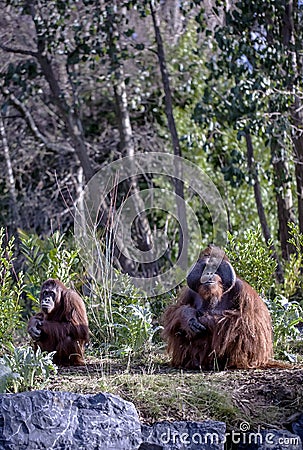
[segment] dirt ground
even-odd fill
[[[57,375],[52,377],[45,388],[55,390],[66,390],[86,394],[93,394],[106,391],[119,395],[126,400],[132,401],[135,405],[142,421],[147,423],[163,420],[199,420],[207,418],[226,421],[229,427],[236,427],[244,420],[250,423],[251,428],[290,428],[290,424],[295,420],[296,416],[303,412],[303,365],[284,368],[278,368],[251,370],[231,370],[219,372],[198,372],[182,371],[170,368],[167,363],[153,364],[147,367],[144,363],[124,364],[115,360],[88,358],[86,365],[82,367],[64,368],[59,368]],[[225,397],[229,402],[228,406],[224,405],[224,411],[221,403],[225,401]],[[175,390],[180,390],[176,401]],[[188,402],[195,406],[187,407]],[[202,384],[204,391],[200,390]]]

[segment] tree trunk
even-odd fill
[[[7,170],[7,178],[6,176],[8,191],[10,195],[10,207],[12,222],[13,231],[17,230],[20,223],[20,217],[18,212],[17,201],[17,195],[13,170],[12,163],[10,156],[10,152],[6,134],[4,122],[1,112],[0,113],[0,134],[2,141],[3,152]]]
[[[113,85],[119,130],[121,151],[123,155],[126,154],[133,162],[133,167],[132,174],[136,171],[134,159],[135,153],[135,148],[132,129],[129,112],[128,102],[123,63],[119,58],[120,48],[120,33],[117,22],[117,14],[123,15],[119,8],[117,2],[111,2],[111,4],[107,9],[108,25],[107,27],[110,62],[114,76]],[[145,276],[151,276],[155,275],[155,261],[149,263],[144,261],[145,253],[152,249],[153,245],[151,228],[146,214],[144,201],[141,196],[136,176],[130,176],[129,180],[131,197],[136,213],[136,217],[134,222],[136,226],[136,238],[139,250],[141,250],[140,259],[141,265],[139,271]]]
[[[298,3],[294,4],[292,0],[289,0],[285,6],[285,11],[283,21],[282,35],[283,39],[283,43],[290,53],[293,72],[293,76],[289,86],[289,90],[295,93],[294,98],[294,102],[291,109],[291,119],[294,126],[294,130],[292,136],[294,156],[297,193],[297,204],[298,210],[299,230],[303,235],[303,138],[302,134],[303,118],[303,106],[301,98],[296,93],[297,89],[296,84],[298,79],[300,79],[302,70],[302,57],[296,48],[295,35],[294,15],[295,9],[298,9]]]
[[[77,114],[75,105],[68,105],[66,101],[54,74],[52,66],[41,48],[39,52],[39,45],[38,47],[37,59],[41,67],[43,73],[50,87],[55,102],[58,107],[72,141],[73,146],[83,169],[84,175],[87,182],[91,179],[94,173],[87,151],[84,139],[81,120]]]
[[[296,184],[297,196],[298,215],[299,225],[299,230],[302,235],[303,233],[303,138],[302,134],[303,118],[303,107],[302,102],[296,94],[294,104],[292,108],[291,115],[295,130],[292,138],[294,147],[294,155]]]
[[[291,237],[289,231],[288,223],[294,221],[293,212],[293,205],[291,187],[289,182],[290,178],[287,161],[284,160],[281,155],[281,150],[277,141],[272,140],[271,144],[272,162],[274,170],[274,181],[278,215],[279,237],[281,246],[282,256],[284,260],[289,260],[290,254],[295,251],[292,244],[288,243]]]
[[[119,127],[121,150],[123,153],[125,152],[127,156],[133,159],[135,155],[135,150],[132,131],[129,114],[125,83],[124,80],[124,73],[121,66],[116,73],[114,89]],[[140,194],[140,191],[136,177],[130,177],[130,188],[133,199],[133,203],[137,213],[136,224],[138,232],[139,244],[139,249],[143,252],[150,250],[152,247],[152,235],[149,223],[145,211],[145,205]]]
[[[283,283],[284,280],[283,275],[283,270],[274,246],[271,235],[268,225],[263,204],[260,185],[258,174],[255,167],[253,148],[250,132],[246,132],[245,137],[246,138],[247,154],[248,167],[249,171],[253,178],[254,182],[253,186],[256,205],[261,226],[264,238],[272,253],[271,252],[272,258],[277,262],[276,271],[276,277],[278,282]]]
[[[157,47],[157,52],[161,74],[165,97],[165,111],[169,130],[171,135],[174,154],[179,157],[182,156],[179,139],[174,118],[172,102],[172,96],[170,87],[168,71],[166,66],[166,62],[163,42],[157,15],[153,5],[153,1],[150,1],[150,7],[154,28]],[[175,193],[179,223],[179,241],[178,264],[182,269],[187,270],[188,266],[188,228],[185,203],[184,202],[184,188],[182,166],[176,158],[175,169],[175,181],[174,179]]]
[[[52,65],[48,59],[45,50],[45,43],[44,38],[39,35],[35,19],[36,17],[35,4],[32,0],[28,0],[27,4],[29,8],[31,16],[36,28],[37,50],[36,57],[39,63],[44,76],[48,83],[55,102],[65,123],[72,141],[73,146],[83,169],[84,175],[87,182],[91,179],[94,173],[87,151],[84,139],[81,120],[76,111],[77,111],[75,104],[69,105],[64,98],[64,94],[61,89],[54,73]]]

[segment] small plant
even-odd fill
[[[298,325],[303,322],[303,309],[301,304],[293,299],[302,299],[302,294],[303,282],[302,271],[303,255],[302,251],[303,245],[303,235],[300,233],[298,225],[289,222],[289,230],[291,237],[289,241],[293,246],[295,253],[291,254],[289,260],[284,263],[284,284],[276,286],[277,295],[269,304],[269,308],[272,316],[274,333],[274,344],[276,354],[281,357],[285,356],[292,362],[296,361],[297,357],[293,349],[296,347],[296,342],[300,336]]]
[[[23,289],[23,276],[21,272],[18,277],[14,271],[13,263],[14,261],[14,240],[13,236],[6,244],[6,238],[4,229],[0,228],[0,351],[4,351],[8,344],[12,342],[15,330],[21,326],[21,312],[20,299]]]
[[[144,304],[146,305],[134,304],[125,305],[125,308],[118,308],[116,314],[120,321],[114,325],[118,340],[123,343],[122,353],[135,352],[144,349],[151,348],[153,337],[157,329],[153,327],[152,320],[152,316],[149,303]]]
[[[112,351],[121,355],[128,355],[132,353],[136,353],[150,348],[155,334],[160,328],[153,324],[153,316],[150,304],[142,294],[140,290],[133,286],[128,276],[124,274],[119,274],[119,287],[122,295],[118,295],[104,285],[95,281],[91,284],[92,293],[90,298],[87,302],[87,307],[90,325],[90,329],[94,337],[94,343],[108,352]]]
[[[28,347],[11,347],[13,353],[3,355],[0,359],[0,371],[2,382],[2,390],[4,385],[6,391],[11,391],[15,393],[31,389],[35,386],[41,386],[43,382],[47,381],[51,374],[52,373],[57,374],[57,368],[52,359],[55,352],[47,353],[42,353],[39,347],[36,352],[31,347],[27,346]]]
[[[19,376],[19,374],[12,372],[12,370],[0,360],[0,393],[6,393],[9,388],[9,386],[13,384]]]

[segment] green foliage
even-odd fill
[[[303,315],[303,310],[299,303],[294,301],[290,302],[282,295],[278,295],[268,303],[269,310],[272,318],[274,339],[274,352],[277,357],[282,358],[286,357],[292,362],[296,362],[296,355],[292,353],[293,344],[300,334],[300,332],[297,326],[302,321]]]
[[[55,352],[47,353],[42,353],[39,347],[36,352],[30,347],[21,347],[17,348],[11,347],[11,354],[4,354],[0,360],[0,386],[1,392],[7,391],[16,393],[35,388],[41,387],[46,380],[50,377],[51,373],[57,374],[57,369],[52,360],[52,358]]]
[[[186,29],[171,52],[170,72],[173,76],[174,90],[174,115],[181,143],[183,155],[203,169],[211,178],[219,190],[228,210],[229,218],[234,231],[243,230],[243,221],[245,227],[253,227],[258,222],[254,198],[252,192],[253,175],[247,169],[245,139],[240,139],[234,122],[227,125],[226,120],[226,111],[234,99],[234,93],[230,102],[225,102],[227,96],[226,91],[232,86],[231,80],[217,76],[212,77],[211,70],[209,64],[215,54],[214,41],[210,38],[203,41],[197,31],[197,27],[190,19]],[[265,209],[270,203],[271,197],[263,176],[269,162],[269,156],[265,154],[264,145],[261,138],[253,137],[256,159],[263,162],[259,175],[265,195],[263,200]],[[204,233],[209,231],[205,221],[205,211],[201,213],[203,220],[199,220]],[[259,163],[255,166],[259,169]]]
[[[37,301],[39,290],[43,282],[49,278],[55,278],[60,279],[63,283],[68,285],[77,278],[76,270],[79,260],[77,251],[70,247],[70,243],[66,240],[66,236],[56,231],[49,239],[41,239],[36,235],[27,233],[23,231],[19,230],[19,235],[21,243],[21,251],[25,259],[25,271],[26,291],[29,298],[34,301]]]
[[[288,240],[293,246],[295,250],[295,253],[291,254],[289,261],[285,261],[284,274],[284,284],[282,288],[282,293],[289,298],[293,296],[303,289],[303,282],[302,269],[303,255],[302,251],[303,245],[303,235],[299,231],[299,226],[295,224],[290,222],[288,225],[290,230],[289,232],[292,237]]]
[[[300,234],[297,225],[289,224],[292,236],[291,241],[297,252],[286,265],[285,270],[285,281],[283,285],[276,284],[274,276],[275,262],[271,257],[271,251],[264,243],[262,237],[260,228],[253,230],[248,230],[245,234],[243,240],[237,241],[233,236],[229,235],[229,242],[227,248],[227,253],[238,274],[255,288],[264,298],[270,312],[272,319],[274,342],[274,348],[275,356],[281,358],[286,358],[293,362],[296,360],[296,355],[292,351],[293,345],[300,333],[297,325],[303,321],[303,311],[301,305],[295,301],[290,301],[290,297],[302,283],[302,278],[300,271],[303,256],[300,247],[303,243],[303,236]],[[277,293],[272,299],[270,295],[273,292]]]
[[[303,322],[303,310],[302,306],[299,302],[294,300],[294,298],[301,299],[303,285],[302,269],[303,255],[302,251],[303,245],[303,236],[299,231],[299,226],[293,223],[288,223],[291,237],[289,241],[293,246],[295,253],[291,254],[289,261],[284,262],[284,284],[276,286],[277,295],[269,304],[269,308],[272,316],[274,332],[274,339],[275,353],[281,357],[285,356],[292,362],[296,360],[297,356],[294,351],[295,343],[300,334],[300,332],[297,325]]]
[[[9,388],[9,386],[13,384],[19,377],[20,376],[16,373],[12,372],[12,371],[8,366],[1,362],[1,358],[0,361],[0,393],[6,393]]]
[[[257,175],[262,185],[263,201],[269,224],[273,222],[273,216],[278,214],[270,205],[277,193],[284,199],[286,189],[291,188],[289,181],[296,175],[293,169],[297,162],[291,155],[295,139],[291,137],[299,132],[297,126],[303,119],[295,117],[293,103],[297,102],[296,110],[300,110],[302,91],[300,72],[302,48],[302,4],[296,2],[291,9],[285,7],[285,2],[278,2],[258,0],[252,4],[249,0],[241,0],[232,8],[224,8],[224,2],[218,2],[226,19],[217,25],[212,43],[213,49],[206,64],[208,79],[198,100],[193,116],[205,134],[205,142],[204,147],[215,169],[220,168],[224,175],[224,179],[230,186],[243,188],[244,182],[253,185]],[[248,149],[246,140],[241,138],[246,135],[251,137],[254,154],[253,167],[248,169],[248,164],[242,164]],[[236,210],[245,208],[245,201],[240,205],[238,201]],[[235,139],[230,139],[233,133]],[[279,170],[279,165],[285,167]]]
[[[14,263],[14,238],[9,239],[6,243],[6,238],[4,229],[0,227],[0,350],[2,350],[12,341],[14,332],[21,325],[21,312],[20,299],[23,287],[23,276],[21,272],[18,277],[14,271],[13,261]]]
[[[150,349],[155,334],[160,328],[153,324],[153,316],[150,304],[139,289],[133,285],[128,275],[122,274],[117,274],[118,278],[119,288],[120,295],[115,294],[109,283],[99,283],[94,280],[91,287],[92,291],[90,298],[87,302],[87,308],[90,325],[90,329],[93,335],[93,341],[94,345],[106,352],[112,352],[122,355],[128,355]]]
[[[276,262],[271,256],[271,251],[268,246],[264,243],[260,226],[255,229],[246,231],[240,241],[230,234],[228,236],[229,240],[226,250],[228,256],[238,275],[254,287],[257,292],[263,295],[267,295],[270,288],[275,285],[275,274]]]

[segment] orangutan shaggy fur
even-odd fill
[[[180,293],[176,304],[170,306],[165,313],[163,319],[164,329],[162,335],[168,344],[168,351],[172,358],[172,365],[176,367],[209,369],[242,368],[255,368],[265,366],[273,356],[271,317],[265,304],[254,289],[246,282],[240,279],[235,273],[227,258],[220,248],[211,246],[203,251],[188,277],[188,282],[195,290],[185,287]],[[216,272],[204,274],[203,270],[209,262],[212,257],[212,265],[218,267]],[[225,281],[225,272],[229,273]]]

